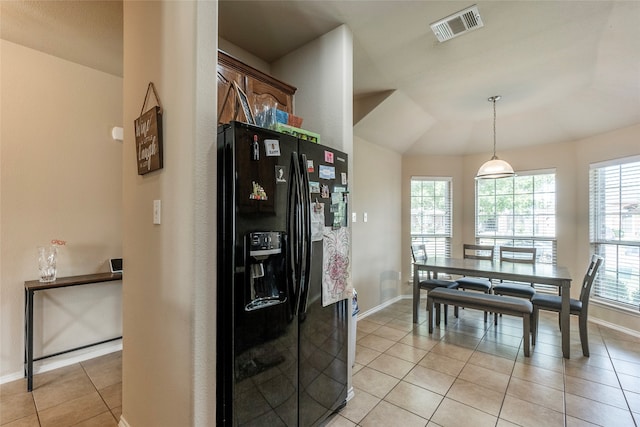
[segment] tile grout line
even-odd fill
[[[79,363],[83,371],[91,383],[101,400],[104,404],[107,409],[107,411],[115,421],[116,425],[118,425],[118,421],[114,415],[111,409],[100,392],[97,388],[96,384],[95,384],[90,375],[89,375],[82,362]],[[94,416],[79,422],[83,422],[88,420],[96,416],[95,414]],[[99,415],[103,413],[98,414]]]
[[[628,399],[619,376],[618,374],[618,370],[613,362],[614,359],[611,354],[609,350],[609,345],[608,347],[607,342],[602,335],[602,330],[601,332],[599,325],[598,328],[599,334],[602,338],[603,343],[609,359],[613,368],[619,386],[630,414],[635,425],[637,426],[636,418],[633,414],[633,411],[629,403]]]

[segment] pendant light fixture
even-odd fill
[[[488,98],[488,101],[493,102],[493,157],[488,161],[483,164],[477,172],[476,179],[495,179],[515,176],[515,173],[510,164],[505,161],[499,159],[496,155],[496,102],[502,98],[499,94]]]

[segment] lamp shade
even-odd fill
[[[509,177],[516,175],[514,171],[510,164],[505,161],[501,160],[494,156],[492,159],[484,163],[479,169],[476,176],[476,179],[493,179]]]

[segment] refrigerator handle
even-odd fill
[[[300,252],[301,246],[299,241],[300,237],[299,226],[300,222],[299,218],[300,214],[299,210],[300,204],[299,200],[300,196],[300,192],[298,154],[293,152],[291,158],[291,165],[290,169],[287,214],[287,224],[289,239],[289,247],[287,253],[287,262],[289,266],[289,286],[292,297],[290,300],[292,305],[291,309],[294,316],[298,314],[300,299]]]
[[[311,269],[311,253],[312,249],[311,230],[311,201],[309,185],[309,179],[307,165],[307,158],[305,154],[301,154],[299,167],[301,186],[301,198],[302,208],[301,215],[302,225],[301,229],[303,250],[302,252],[303,256],[301,268],[302,281],[299,313],[306,313],[307,301],[309,293],[309,288]]]

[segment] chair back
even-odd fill
[[[463,244],[463,257],[468,259],[489,260],[493,260],[494,256],[494,246],[488,245]]]
[[[522,247],[500,246],[500,261],[503,261],[517,263],[522,263],[535,264],[536,260],[536,255],[537,249],[534,247]]]
[[[424,244],[412,244],[411,246],[411,250],[413,261],[414,262],[423,263],[427,261],[427,254],[426,245]]]
[[[581,303],[582,301],[582,309],[586,310],[592,286],[598,271],[604,260],[604,258],[598,255],[593,254],[586,273],[584,277],[581,289],[580,298]]]

